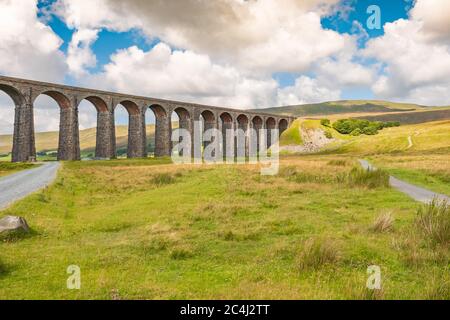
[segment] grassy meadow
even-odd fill
[[[168,159],[124,160],[64,163],[54,184],[6,209],[0,215],[13,214],[25,217],[34,231],[29,235],[3,238],[0,244],[0,299],[26,298],[33,299],[234,299],[403,299],[450,298],[449,267],[450,257],[448,244],[433,245],[417,232],[416,220],[419,205],[403,194],[379,184],[370,187],[354,183],[349,174],[355,165],[353,156],[289,156],[282,159],[280,174],[276,176],[261,176],[257,166],[245,165],[228,166],[186,165],[172,165]],[[369,291],[365,288],[369,265],[380,265],[382,273],[382,291]],[[66,289],[67,267],[74,264],[81,268],[81,290]],[[378,228],[379,220],[388,214],[393,217],[386,228]]]

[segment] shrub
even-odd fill
[[[333,137],[332,133],[330,132],[332,131],[326,130],[325,130],[324,134],[327,139],[332,139]]]
[[[329,119],[321,119],[320,124],[321,122],[321,125],[329,127],[331,123]]]
[[[364,128],[368,126],[369,126],[370,122],[368,120],[354,119],[340,119],[333,123],[333,128],[335,129],[342,134],[349,134],[354,130],[358,128],[362,130]]]
[[[450,242],[450,206],[447,201],[440,201],[434,198],[431,202],[420,207],[417,212],[416,225],[425,238],[430,240],[434,244],[439,244],[448,245]]]
[[[328,264],[332,264],[337,262],[339,258],[339,253],[337,249],[333,243],[329,240],[311,239],[304,242],[302,250],[299,255],[297,260],[298,266],[300,270],[316,269],[324,265]]]
[[[158,173],[153,176],[151,182],[156,185],[159,186],[171,184],[175,182],[175,178],[170,175],[171,174],[165,173]]]
[[[351,132],[350,135],[355,136],[360,136],[362,133],[361,129],[357,128]]]
[[[377,125],[370,125],[362,129],[362,133],[366,134],[367,135],[376,135],[378,133],[378,129],[379,130]]]
[[[392,230],[394,220],[391,213],[389,212],[390,213],[383,214],[377,217],[377,218],[373,224],[372,228],[371,228],[373,232],[377,232],[381,233],[386,232]]]
[[[345,179],[350,186],[354,186],[365,187],[372,189],[380,187],[389,187],[389,175],[386,171],[378,169],[379,170],[366,170],[359,167],[354,167],[347,175]]]

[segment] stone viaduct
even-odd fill
[[[294,119],[293,117],[256,112],[173,101],[81,88],[43,82],[0,76],[0,89],[10,96],[15,105],[15,114],[13,140],[12,161],[17,162],[31,161],[36,158],[33,103],[39,95],[47,95],[54,99],[60,107],[60,121],[58,153],[58,160],[80,160],[80,152],[78,114],[78,107],[81,101],[85,99],[91,102],[97,110],[97,124],[95,158],[116,158],[116,148],[114,110],[120,103],[129,113],[128,132],[128,142],[127,157],[132,158],[147,157],[147,144],[145,114],[150,108],[155,115],[155,156],[169,156],[171,152],[172,113],[175,112],[179,118],[179,127],[192,131],[194,121],[199,121],[203,117],[204,129],[215,128],[223,131],[228,128],[233,129],[238,128],[248,132],[250,127],[256,130],[264,128],[285,131]]]

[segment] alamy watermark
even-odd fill
[[[71,275],[67,278],[66,284],[67,282],[67,289],[72,290],[79,290],[81,287],[81,270],[79,266],[75,265],[69,265],[67,269],[67,274]]]
[[[367,273],[369,276],[367,280],[366,285],[367,289],[372,290],[380,290],[381,288],[381,268],[376,265],[372,265],[367,268]]]
[[[172,161],[176,164],[183,164],[190,163],[199,164],[203,163],[208,164],[244,164],[248,163],[253,164],[261,164],[261,175],[277,175],[279,168],[279,129],[253,128],[249,128],[245,130],[241,128],[221,128],[223,129],[211,128],[203,131],[202,121],[195,121],[192,130],[183,128],[175,129],[172,133],[171,140],[173,145],[172,152]]]

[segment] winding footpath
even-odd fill
[[[49,185],[56,177],[57,171],[60,165],[58,162],[47,162],[36,168],[25,170],[0,178],[0,210],[4,209],[16,201],[23,198],[28,195]]]
[[[435,199],[440,202],[442,201],[446,201],[450,203],[450,197],[442,194],[436,193],[431,191],[400,180],[392,176],[390,176],[389,182],[391,186],[400,191],[406,194],[415,200],[424,203],[428,203]],[[365,160],[359,159],[358,161],[364,169],[369,170],[376,170],[376,168],[369,163],[369,162]]]

